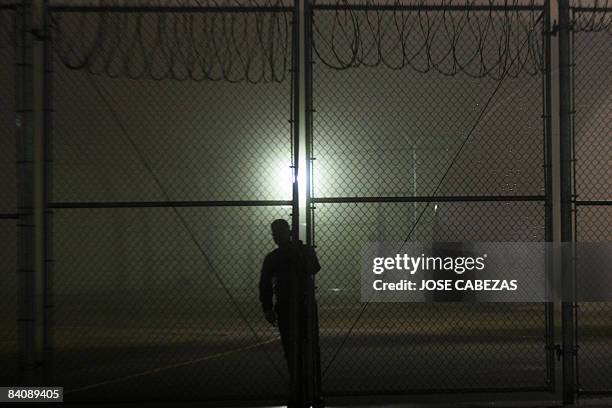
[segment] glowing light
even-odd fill
[[[275,165],[273,173],[273,182],[274,184],[273,189],[275,196],[281,199],[286,200],[292,200],[293,182],[293,169],[290,164],[285,161],[278,161]]]

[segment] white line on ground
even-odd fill
[[[154,374],[171,369],[177,368],[217,358],[226,356],[244,351],[277,341],[281,338],[277,337],[272,339],[244,347],[215,354],[166,366],[156,368],[139,373],[121,377],[110,380],[92,384],[78,388],[69,390],[66,390],[65,394],[69,394],[92,389],[107,385],[121,382],[137,378]]]

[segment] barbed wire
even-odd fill
[[[250,83],[283,82],[290,73],[291,57],[292,16],[290,11],[255,11],[257,7],[290,7],[293,2],[285,0],[157,0],[99,0],[82,6],[121,6],[173,7],[173,11],[71,11],[52,11],[51,27],[55,52],[62,64],[71,69],[88,71],[92,74],[135,79],[245,82]],[[545,9],[534,0],[511,0],[501,10],[493,0],[484,0],[477,4],[472,0],[463,1],[443,0],[433,8],[423,0],[332,0],[324,2],[326,9],[315,9],[313,16],[313,53],[319,62],[332,69],[341,70],[354,68],[383,66],[393,70],[409,68],[422,73],[433,71],[450,76],[460,73],[476,78],[488,77],[499,79],[505,76],[516,77],[522,73],[538,76],[544,64],[542,40],[543,24],[533,25]],[[581,8],[574,13],[574,31],[612,32],[611,0],[595,0],[587,4],[577,1],[571,6]],[[12,12],[0,10],[0,48],[14,45]],[[229,12],[181,12],[180,7],[249,7],[251,11]],[[380,5],[392,6],[384,9],[376,8]],[[62,2],[52,2],[56,8]]]
[[[291,13],[274,11],[268,12],[197,12],[165,11],[123,12],[60,12],[52,14],[53,39],[55,51],[64,65],[72,69],[82,69],[94,74],[135,79],[149,78],[156,80],[200,81],[204,80],[253,83],[285,81],[291,62]],[[251,1],[241,1],[239,6],[271,7],[282,5],[277,1]],[[208,1],[207,6],[219,5],[214,1]]]
[[[421,73],[436,71],[444,75],[452,76],[461,72],[471,77],[492,77],[498,79],[506,76],[517,77],[522,71],[533,75],[540,74],[543,62],[542,24],[534,25],[544,10],[542,5],[538,5],[532,0],[528,5],[534,9],[525,9],[525,3],[517,0],[505,3],[503,10],[492,8],[496,5],[492,0],[487,3],[489,7],[474,8],[474,1],[461,2],[443,1],[434,8],[423,0],[411,1],[376,2],[369,0],[361,3],[366,6],[356,10],[346,7],[334,9],[315,10],[313,21],[314,52],[324,64],[333,69],[345,69],[363,66],[369,67],[384,66],[395,70],[409,67]],[[382,4],[402,6],[395,9],[376,7]],[[346,0],[339,0],[337,4],[347,5]],[[460,4],[464,9],[449,9]],[[515,65],[508,63],[516,59]],[[525,48],[519,45],[526,43]]]
[[[605,32],[612,34],[612,0],[592,0],[587,3],[579,0],[573,2],[572,6],[574,9],[574,24],[573,28],[575,32]]]

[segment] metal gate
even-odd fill
[[[310,165],[309,231],[325,269],[318,277],[323,389],[326,394],[392,394],[422,392],[532,390],[551,389],[553,375],[551,306],[544,304],[361,304],[359,278],[361,248],[367,241],[541,241],[550,240],[550,187],[547,170],[549,126],[547,39],[548,14],[546,4],[510,5],[497,8],[414,4],[312,1],[307,61],[311,71],[307,127]],[[492,38],[474,40],[468,30],[492,26]]]
[[[281,400],[287,397],[289,380],[277,333],[263,318],[256,293],[262,259],[273,247],[269,224],[278,217],[290,220],[296,203],[292,186],[296,128],[293,37],[293,3],[272,6],[261,1],[258,7],[83,7],[59,6],[51,8],[54,55],[54,115],[52,150],[54,227],[52,233],[55,263],[54,348],[54,382],[63,385],[69,400]]]
[[[610,126],[611,115],[610,106],[612,102],[609,90],[612,86],[612,44],[610,40],[612,13],[609,7],[590,8],[577,5],[572,10],[573,23],[572,40],[573,94],[574,182],[575,238],[577,242],[612,242],[612,136]],[[577,390],[583,394],[612,393],[612,368],[610,361],[612,354],[609,338],[610,333],[606,325],[612,317],[612,303],[585,302],[576,304],[577,350]],[[578,272],[577,279],[582,279]]]

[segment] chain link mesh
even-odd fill
[[[507,48],[501,49],[493,39],[481,37],[482,47],[496,55],[513,50],[503,73],[486,69],[487,61],[476,58],[468,68],[452,70],[452,59],[462,60],[472,54],[472,44],[458,40],[444,48],[432,37],[422,36],[411,42],[379,40],[393,35],[394,28],[384,21],[422,21],[414,31],[443,33],[452,21],[460,21],[463,11],[418,10],[408,10],[355,10],[338,12],[327,9],[314,9],[313,124],[313,156],[314,236],[324,269],[318,278],[324,391],[328,393],[403,393],[424,390],[513,389],[545,387],[547,381],[545,311],[543,304],[362,304],[360,298],[361,251],[365,243],[375,241],[544,241],[544,156],[542,110],[542,79],[540,69],[542,27],[538,11],[518,13],[517,22],[529,28],[524,36],[507,36]],[[503,14],[471,12],[491,26],[491,31],[504,37]],[[535,202],[506,202],[499,196],[536,196]],[[386,197],[405,198],[408,202],[359,202],[363,197],[373,201]],[[398,70],[383,59],[395,56],[406,65]],[[406,63],[406,46],[423,50]],[[431,61],[439,60],[452,44],[445,64],[431,65]],[[408,203],[414,197],[432,197],[429,203]],[[484,202],[466,202],[464,197],[484,197]],[[519,56],[535,52],[532,62]],[[449,197],[450,202],[436,201],[435,196]],[[329,198],[346,202],[326,203]]]
[[[610,40],[612,13],[602,10],[575,11],[573,39],[574,61],[573,73],[574,77],[573,92],[575,117],[574,122],[576,210],[576,241],[581,242],[612,242],[612,143],[610,121],[612,115],[610,90],[612,86],[610,74],[612,67],[612,44]],[[612,303],[579,303],[577,313],[578,335],[578,388],[582,393],[601,392],[612,392],[612,372],[609,362],[612,357],[609,322],[612,318]]]
[[[279,207],[216,207],[179,210],[212,263],[206,261],[171,209],[76,209],[55,211],[55,247],[57,263],[55,333],[57,382],[63,384],[71,400],[150,399],[154,400],[247,398],[282,398],[287,392],[286,369],[276,330],[263,320],[257,296],[259,269],[264,254],[270,251],[269,219],[287,218],[290,209]],[[216,279],[215,275],[221,276],[232,297]]]
[[[324,391],[333,393],[365,391],[378,392],[409,392],[423,389],[516,388],[542,385],[546,375],[544,322],[545,318],[543,304],[369,304],[365,313],[360,298],[359,274],[363,242],[404,240],[413,223],[415,207],[407,203],[372,203],[344,204],[317,204],[317,245],[322,264],[327,272],[318,279],[320,307],[322,365],[326,372],[323,381]],[[436,212],[428,211],[415,234],[416,240],[465,241],[543,241],[543,209],[540,203],[438,203]],[[525,222],[501,221],[523,218]],[[425,204],[418,204],[415,211],[421,211]],[[358,324],[351,328],[360,313]],[[345,340],[348,330],[352,335]]]
[[[578,381],[579,391],[584,393],[595,392],[612,392],[612,369],[609,362],[612,357],[612,348],[610,344],[611,331],[609,323],[612,316],[612,303],[578,303],[577,323],[578,327]],[[582,242],[612,242],[612,206],[580,206],[576,215],[577,227],[577,241]]]
[[[290,219],[292,191],[292,80],[286,71],[283,79],[258,82],[221,80],[181,81],[171,77],[159,81],[149,75],[139,78],[67,66],[64,42],[55,53],[53,158],[54,182],[55,321],[56,382],[63,385],[70,400],[242,400],[287,398],[289,378],[277,331],[264,320],[258,297],[259,273],[264,256],[275,247],[270,234],[270,221],[279,218]],[[172,31],[175,23],[202,24],[201,18],[225,19],[224,14],[180,11],[143,13],[119,12],[101,13],[54,11],[55,33],[85,49],[92,33],[81,40],[73,34],[103,25],[137,31],[144,42],[155,41],[162,20],[166,22],[167,46],[185,40]],[[231,12],[239,21],[248,21],[250,31],[258,18]],[[96,61],[104,61],[115,45],[102,47]],[[291,14],[274,12],[274,18],[291,20]],[[176,202],[189,202],[189,208],[171,208]],[[278,59],[292,58],[290,46]],[[249,53],[252,47],[243,43],[240,51]],[[121,47],[118,60],[127,55]],[[269,21],[265,13],[253,13]],[[87,27],[83,21],[98,22]]]
[[[446,77],[434,74],[425,75],[405,70],[393,71],[383,68],[362,68],[346,71],[332,71],[315,64],[313,97],[316,109],[314,135],[314,195],[323,197],[358,196],[363,197],[453,195],[542,195],[543,191],[541,96],[541,78],[533,77],[506,80],[486,109],[485,105],[499,84],[495,80]],[[438,184],[460,148],[462,148],[450,173]]]
[[[64,114],[56,115],[56,127],[61,130],[53,150],[56,157],[54,195],[56,201],[97,201],[222,200],[291,200],[291,167],[290,80],[279,83],[231,86],[225,81],[194,82],[138,80],[92,76],[83,70],[73,71],[62,67],[55,79],[57,103]],[[100,14],[96,13],[61,13],[63,27],[78,23],[80,14]],[[140,159],[139,154],[148,162],[166,191],[162,193]],[[113,19],[117,14],[124,19],[138,19],[136,13],[114,13],[106,19]],[[143,36],[155,34],[155,25],[142,25]],[[134,149],[123,133],[128,133],[139,151]],[[63,65],[58,58],[57,66]]]
[[[574,51],[575,55],[574,80],[574,95],[575,118],[574,122],[576,169],[576,192],[579,200],[612,200],[612,167],[609,162],[612,155],[612,144],[610,124],[610,94],[609,90],[612,83],[609,73],[612,66],[612,44],[610,40],[611,29],[592,32],[578,31],[574,33]]]

